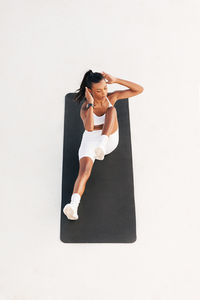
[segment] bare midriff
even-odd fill
[[[114,127],[111,134],[115,132],[118,128],[119,127],[118,120],[116,117]],[[101,130],[103,128],[104,124],[99,124],[101,125],[95,125],[93,130]]]
[[[94,130],[101,130],[102,129],[104,124],[99,124],[101,125],[96,125],[94,126]]]

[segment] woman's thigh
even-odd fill
[[[85,131],[82,137],[82,140],[78,152],[79,160],[83,157],[90,157],[94,164],[95,158],[95,149],[99,144],[101,134],[102,130],[97,130],[99,131],[93,131],[91,132]],[[119,140],[119,127],[116,131],[109,136],[107,144],[105,156],[106,155],[110,153],[118,146]]]
[[[79,149],[78,153],[79,159],[79,160],[83,157],[90,157],[94,164],[95,158],[95,149],[98,145],[101,133],[100,131],[93,131],[91,132],[85,131],[83,134],[81,143]]]
[[[118,128],[115,132],[110,135],[108,140],[106,149],[106,153],[105,153],[106,155],[110,153],[115,149],[116,149],[119,143],[119,130]]]

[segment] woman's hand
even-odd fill
[[[87,99],[88,103],[90,103],[94,104],[94,99],[89,91],[87,87],[85,87],[85,98]]]
[[[115,83],[116,79],[115,77],[107,73],[103,72],[101,73],[103,76],[107,81],[106,83],[110,84]]]

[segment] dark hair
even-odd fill
[[[92,89],[92,83],[97,83],[101,81],[104,77],[101,73],[97,72],[92,72],[92,70],[90,70],[85,73],[81,83],[80,88],[76,90],[78,93],[77,92],[74,98],[74,101],[80,104],[80,103],[83,99],[85,96],[85,87],[89,87],[87,88]]]

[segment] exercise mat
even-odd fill
[[[95,160],[93,166],[90,176],[86,184],[84,193],[81,198],[78,210],[79,219],[75,220],[69,220],[63,212],[64,206],[71,201],[71,197],[76,179],[79,171],[79,163],[78,152],[84,130],[84,126],[80,114],[80,109],[82,102],[78,104],[73,100],[76,93],[68,93],[65,98],[64,129],[63,155],[62,172],[62,192],[60,230],[60,238],[62,242],[67,243],[131,243],[136,241],[136,222],[134,192],[134,183],[132,153],[130,124],[128,98],[119,100],[114,104],[117,112],[119,127],[119,143],[116,149],[112,152],[104,157],[104,160]]]

